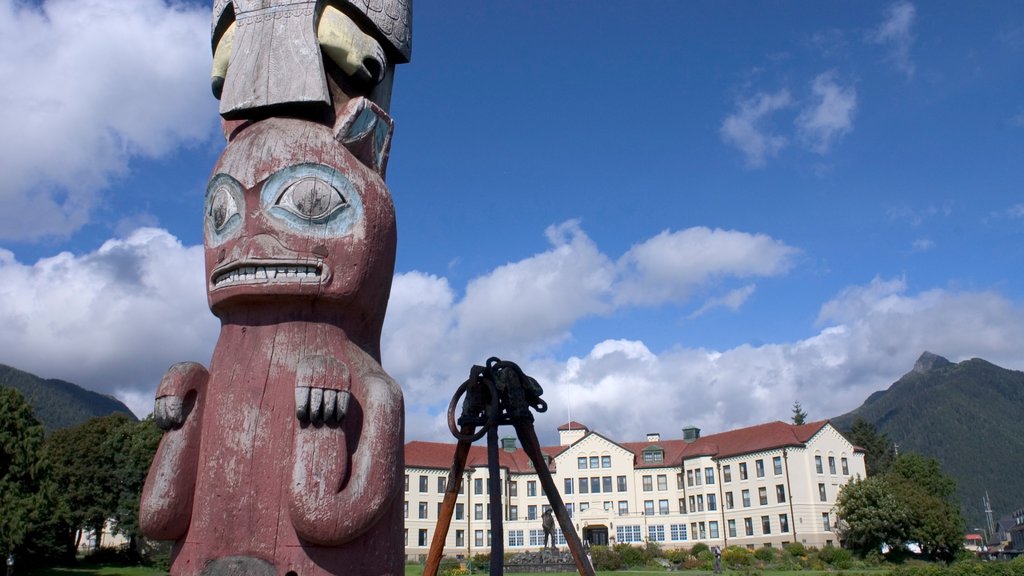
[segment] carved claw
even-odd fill
[[[296,416],[301,423],[326,424],[337,424],[342,421],[347,411],[350,395],[348,391],[319,388],[313,388],[301,386],[295,388],[296,410]]]
[[[329,5],[324,8],[317,30],[318,39],[324,53],[332,59],[346,74],[375,85],[383,80],[386,63],[386,58],[382,47],[373,37],[364,33],[351,19],[336,8]]]

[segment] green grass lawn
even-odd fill
[[[147,567],[135,566],[102,566],[96,566],[65,568],[50,568],[24,572],[15,572],[15,576],[165,576],[167,572]]]
[[[889,573],[889,569],[877,569],[873,570],[861,569],[856,570],[822,571],[809,570],[791,571],[775,570],[753,571],[754,574],[763,574],[767,576],[850,576],[884,576]],[[597,576],[633,576],[659,574],[668,574],[667,570],[649,569],[642,570],[596,571]],[[683,576],[707,576],[714,575],[713,571],[695,570],[684,570],[671,573]],[[420,565],[411,564],[406,566],[405,576],[421,576],[423,571]],[[733,575],[749,574],[750,572],[725,569],[723,573]],[[505,572],[505,576],[537,576],[534,574],[525,574],[509,572]],[[487,575],[487,569],[482,570],[475,570],[473,574],[483,576]],[[574,572],[564,572],[558,574],[577,574]]]

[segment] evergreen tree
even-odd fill
[[[885,434],[879,433],[874,425],[859,417],[854,423],[848,436],[851,443],[864,449],[866,453],[865,458],[866,471],[868,476],[884,474],[888,469],[896,455],[893,443]]]
[[[795,401],[792,410],[792,423],[795,425],[802,425],[806,423],[807,413],[803,410],[800,401]]]
[[[21,393],[11,388],[0,388],[0,554],[4,559],[9,554],[21,551],[25,541],[41,514],[44,503],[40,493],[43,470],[40,456],[44,438],[44,428],[34,417],[31,407]]]

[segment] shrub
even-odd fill
[[[460,562],[451,558],[445,558],[440,561],[437,573],[441,576],[461,576],[469,573],[468,569],[463,568]]]
[[[844,548],[831,546],[827,546],[818,551],[818,559],[822,562],[838,569],[847,569],[851,567],[853,563],[853,555],[851,551]]]
[[[774,562],[776,556],[775,549],[770,547],[765,546],[757,549],[754,553],[754,557],[763,562],[768,563]]]
[[[798,542],[792,542],[784,545],[784,550],[786,554],[792,557],[800,557],[805,556],[807,552],[805,547],[802,543]]]
[[[690,551],[690,554],[694,556],[698,556],[701,552],[705,551],[709,551],[709,547],[706,543],[700,542],[695,544]]]
[[[737,546],[730,546],[723,551],[722,556],[722,562],[728,567],[737,569],[751,566],[753,563],[753,554],[745,548]]]
[[[680,564],[686,560],[689,556],[689,553],[684,549],[672,549],[664,551],[664,557],[668,560],[674,564]]]
[[[614,549],[619,555],[624,565],[628,567],[641,567],[646,565],[649,559],[644,548],[635,547],[626,543],[615,544]]]
[[[619,553],[614,549],[607,546],[596,545],[591,547],[590,551],[595,570],[608,571],[613,571],[621,569],[625,566]]]

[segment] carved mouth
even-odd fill
[[[321,265],[298,264],[255,264],[251,265],[239,265],[215,272],[212,283],[214,288],[243,284],[282,283],[319,283],[323,276],[323,269]]]

